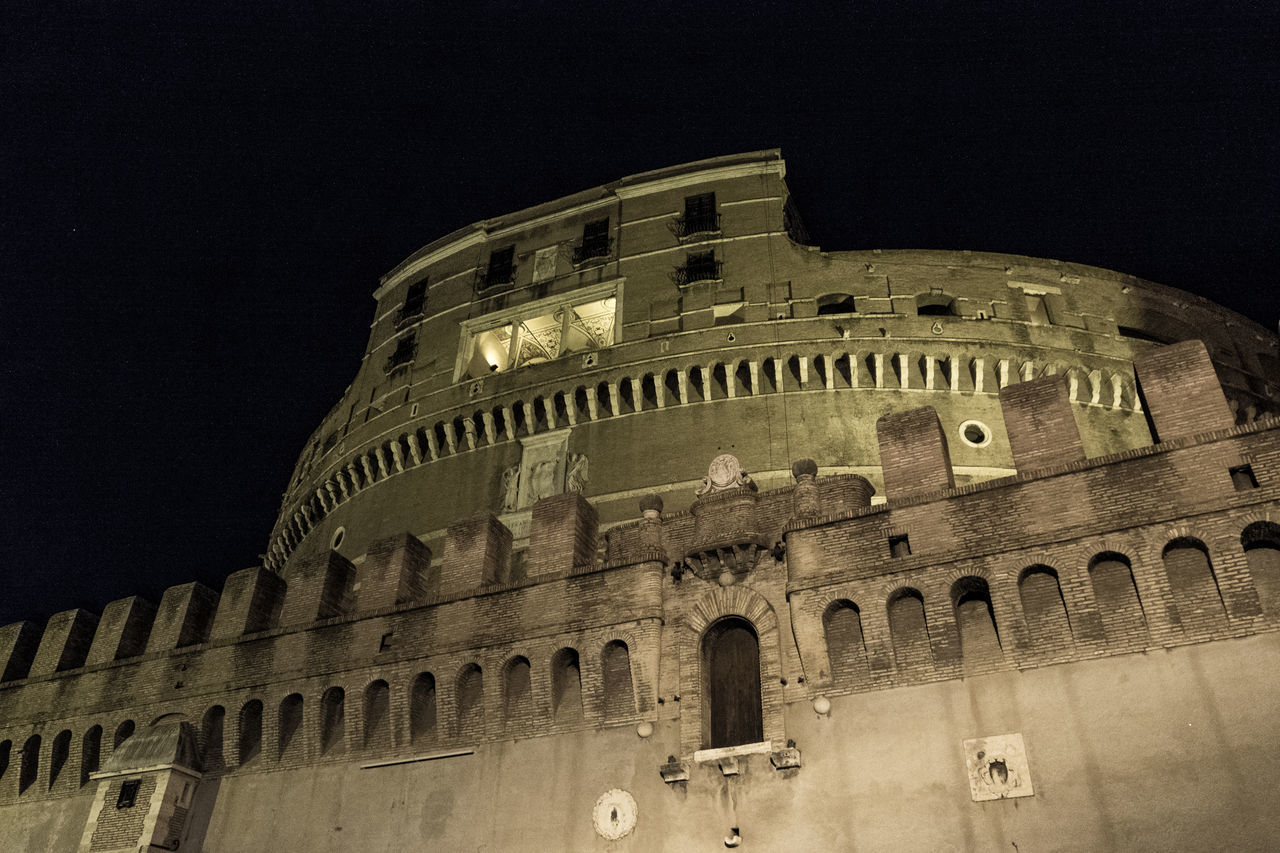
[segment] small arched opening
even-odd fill
[[[300,694],[294,693],[285,697],[280,704],[278,715],[278,756],[283,758],[290,752],[291,746],[296,750],[301,746],[296,737],[302,725],[303,713],[303,698]]]
[[[364,749],[386,749],[391,746],[389,684],[384,680],[379,679],[369,684],[365,691],[363,708],[364,716]]]

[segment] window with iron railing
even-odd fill
[[[487,268],[481,271],[477,277],[477,289],[485,289],[511,283],[514,279],[515,272],[514,257],[514,245],[491,252]]]
[[[428,283],[426,278],[410,285],[406,293],[405,300],[397,315],[397,324],[405,324],[423,315],[426,304],[426,298]]]
[[[412,363],[416,354],[416,337],[412,334],[408,334],[398,340],[395,348],[388,358],[385,365],[385,372],[390,373],[397,369],[408,365]]]
[[[684,215],[676,218],[676,235],[681,238],[686,238],[696,234],[720,232],[720,216],[716,209],[715,192],[686,197]]]
[[[716,259],[714,251],[692,254],[688,256],[684,265],[675,269],[673,279],[677,286],[683,286],[702,281],[720,280],[721,274],[722,262]]]
[[[609,219],[605,218],[588,223],[584,226],[581,244],[573,249],[573,264],[581,264],[591,259],[606,257],[610,254]]]

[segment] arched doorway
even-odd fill
[[[727,617],[712,624],[704,635],[702,643],[703,687],[703,741],[710,749],[763,741],[759,645],[757,633],[751,623],[739,617]]]

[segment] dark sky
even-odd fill
[[[363,351],[378,278],[419,246],[460,226],[645,170],[726,153],[780,146],[789,163],[788,181],[811,231],[824,248],[924,248],[1004,251],[1097,264],[1200,293],[1276,329],[1280,176],[1280,3],[983,2],[800,4],[492,2],[378,4],[374,13],[352,4],[10,3],[0,37],[0,289],[4,560],[0,625],[140,593],[157,603],[165,587],[195,579],[220,589],[226,574],[258,562],[297,452],[354,374]]]

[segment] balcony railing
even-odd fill
[[[384,368],[385,372],[389,374],[398,369],[413,363],[416,353],[416,343],[410,341],[410,345],[398,345],[396,348],[388,357]]]
[[[684,239],[698,234],[711,233],[718,233],[720,229],[720,213],[703,213],[690,215],[678,216],[675,221],[676,237]]]
[[[402,306],[397,313],[396,318],[396,324],[397,328],[401,328],[412,323],[423,316],[425,307],[424,303],[420,301],[418,304],[414,305],[407,304]]]
[[[475,288],[477,292],[509,285],[515,281],[516,267],[514,264],[509,266],[493,270],[484,267],[476,269]]]
[[[582,244],[573,248],[572,259],[573,264],[580,265],[596,258],[607,258],[612,253],[612,240],[608,238],[585,240]]]
[[[673,281],[679,288],[701,281],[712,281],[721,279],[722,261],[711,258],[692,260],[681,267],[676,268],[672,274]]]

